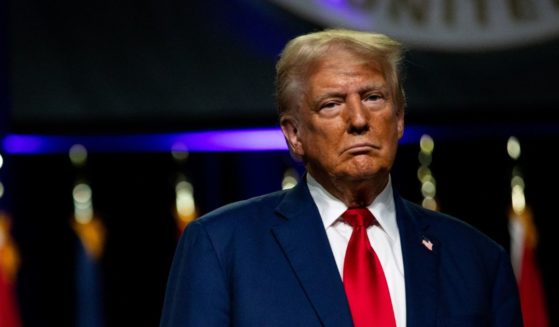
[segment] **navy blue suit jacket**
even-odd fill
[[[334,327],[353,326],[342,282],[318,211],[305,183],[301,182],[295,188],[228,205],[210,213],[191,223],[181,237],[170,272],[161,322],[161,327],[190,326],[210,327],[215,326],[330,326]],[[439,213],[426,210],[403,199],[395,194],[397,223],[400,231],[406,285],[407,327],[443,326],[522,326],[518,294],[508,255],[499,245],[461,221]],[[434,244],[431,252],[421,243],[425,237]]]

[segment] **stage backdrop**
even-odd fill
[[[409,106],[408,121],[504,121],[549,120],[559,99],[553,80],[559,75],[559,42],[557,36],[559,21],[559,3],[553,0],[495,1],[415,1],[325,0],[321,1],[253,0],[158,1],[152,0],[124,1],[71,1],[9,0],[9,77],[11,131],[85,132],[186,129],[268,125],[276,123],[273,81],[275,60],[286,41],[295,35],[332,26],[339,26],[381,31],[401,39],[410,48],[406,59]]]

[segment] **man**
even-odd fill
[[[169,278],[161,326],[493,326],[522,326],[517,289],[507,254],[501,247],[471,227],[451,217],[424,209],[401,198],[392,188],[390,174],[399,141],[403,134],[405,101],[399,78],[401,44],[383,35],[344,30],[328,30],[298,37],[287,44],[277,65],[277,92],[281,127],[292,153],[303,160],[307,171],[305,178],[295,188],[225,206],[191,223],[180,240]]]

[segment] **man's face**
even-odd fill
[[[313,177],[322,182],[335,180],[364,181],[372,179],[383,180],[388,176],[396,154],[398,141],[403,134],[403,110],[396,110],[388,83],[375,63],[368,62],[344,49],[334,49],[312,70],[308,80],[307,91],[297,112],[282,118],[282,128],[293,152],[305,161],[307,169]]]

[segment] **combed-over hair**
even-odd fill
[[[295,38],[288,42],[281,54],[276,66],[276,98],[280,117],[298,107],[306,90],[306,84],[312,67],[328,54],[331,49],[340,47],[367,60],[379,65],[384,76],[389,84],[390,92],[397,110],[405,110],[405,97],[401,82],[401,62],[403,54],[403,49],[400,43],[383,34],[365,32],[342,29],[330,29],[322,31],[306,34]]]

